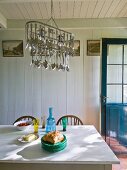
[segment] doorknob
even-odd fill
[[[106,99],[110,97],[108,97],[100,95],[100,98],[102,103],[106,103]]]

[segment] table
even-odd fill
[[[41,148],[41,138],[45,133],[44,129],[39,128],[39,139],[33,142],[29,143],[22,143],[18,141],[18,138],[25,134],[32,132],[33,128],[26,131],[19,131],[12,125],[1,125],[0,128],[0,170],[10,170],[10,166],[14,170],[31,170],[35,169],[40,170],[58,170],[56,169],[63,170],[112,170],[112,164],[119,164],[119,160],[117,158],[108,146],[94,127],[90,125],[72,126],[67,126],[67,131],[62,133],[66,135],[67,139],[67,147],[62,151],[55,153],[50,153],[46,151]],[[62,131],[62,127],[58,125],[57,130]]]

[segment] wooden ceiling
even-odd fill
[[[60,19],[67,18],[114,18],[127,17],[127,0],[53,0],[54,14],[54,18]],[[51,4],[50,0],[0,0],[0,13],[7,19],[46,19],[50,18],[51,14]]]

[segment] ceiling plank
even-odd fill
[[[40,14],[42,20],[44,18],[42,13],[42,9],[38,1],[37,3]]]
[[[86,15],[86,18],[91,18],[97,3],[97,1],[90,1]]]
[[[54,15],[53,17],[58,19],[67,18],[107,18],[122,17],[126,17],[127,14],[126,9],[127,11],[126,6],[127,0],[53,0],[54,11]],[[49,19],[51,16],[51,0],[4,0],[0,0],[0,11],[5,18],[10,19]]]
[[[111,5],[109,9],[105,15],[105,17],[110,17],[119,3],[121,0],[114,0]]]
[[[26,3],[35,2],[35,0],[0,0],[1,5],[3,3]],[[49,1],[51,0],[36,0],[36,2],[44,2]]]
[[[127,9],[127,3],[126,3],[118,15],[118,17],[125,17]]]
[[[56,19],[61,18],[61,8],[59,2],[54,2],[53,5],[54,18],[58,18]]]
[[[6,9],[6,5],[5,4],[1,4],[0,7],[0,11],[4,17],[8,19],[8,18],[10,14],[8,10]]]
[[[3,3],[24,3],[27,2],[25,3],[32,2],[36,2],[34,1],[39,2],[51,2],[51,0],[0,0],[1,5]],[[67,1],[65,0],[53,0],[53,2],[58,2],[59,1],[60,2]],[[75,0],[77,1],[81,1],[81,0]],[[68,1],[72,1],[74,0],[70,0]],[[87,0],[83,0],[82,1],[86,1]],[[93,1],[95,0],[90,0]]]
[[[61,14],[61,6],[59,1],[59,6],[60,18],[62,17]]]
[[[82,3],[83,2],[75,1],[74,6],[73,18],[79,18],[80,14],[80,11]]]
[[[46,4],[44,3],[46,2],[38,2],[38,5],[40,9],[42,19],[46,19],[49,18]]]
[[[36,19],[35,15],[35,11],[34,13],[32,6],[32,3],[31,3],[27,2],[29,3],[24,3],[25,9],[26,7],[27,12],[29,15],[29,19]]]
[[[98,18],[99,14],[100,14],[101,10],[103,7],[105,1],[103,0],[102,1],[98,1],[93,13],[92,18]]]
[[[115,9],[111,16],[112,17],[117,17],[119,14],[121,10],[122,9],[123,9],[126,3],[126,1],[125,0],[121,0]]]
[[[123,17],[127,17],[127,5],[125,6],[126,10],[124,11],[126,11],[123,16]]]
[[[21,12],[24,19],[29,19],[29,15],[26,9],[25,8],[23,3],[17,3],[17,7],[20,12]]]
[[[109,1],[105,0],[105,1],[101,10],[99,14],[98,18],[104,18],[107,12],[110,7],[110,5],[111,5],[113,1]]]
[[[19,11],[16,3],[14,3],[13,5],[12,3],[12,8],[10,7],[13,13],[13,15],[15,15],[14,19],[24,19],[24,18],[21,12],[20,13],[20,9]],[[10,6],[10,5],[9,4],[9,6]]]
[[[13,3],[9,3],[7,4],[1,4],[0,6],[0,10],[7,19],[23,19],[23,17],[19,10],[18,11],[16,3],[12,4]]]
[[[44,1],[45,6],[48,16],[49,19],[51,16],[51,2],[49,1],[45,2]],[[54,6],[54,5],[53,4],[53,6]]]
[[[80,15],[80,18],[86,18],[87,10],[88,10],[89,2],[87,1],[83,2],[82,3]]]
[[[73,12],[74,8],[73,10],[74,6],[74,1],[68,1],[68,14],[67,18],[73,18]]]
[[[68,14],[68,1],[67,0],[65,1],[60,2],[61,16],[61,18],[67,18]]]
[[[42,18],[39,6],[38,7],[38,2],[35,2],[31,3],[32,8],[35,15],[36,19],[42,19]]]
[[[17,3],[13,4],[15,5],[14,8],[14,12],[16,16],[16,19],[25,19],[24,16],[24,15],[20,9],[18,7]]]

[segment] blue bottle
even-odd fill
[[[49,117],[47,119],[46,127],[46,131],[47,133],[51,131],[55,131],[56,129],[56,123],[54,118],[52,114],[53,110],[53,108],[51,107],[49,107]]]

